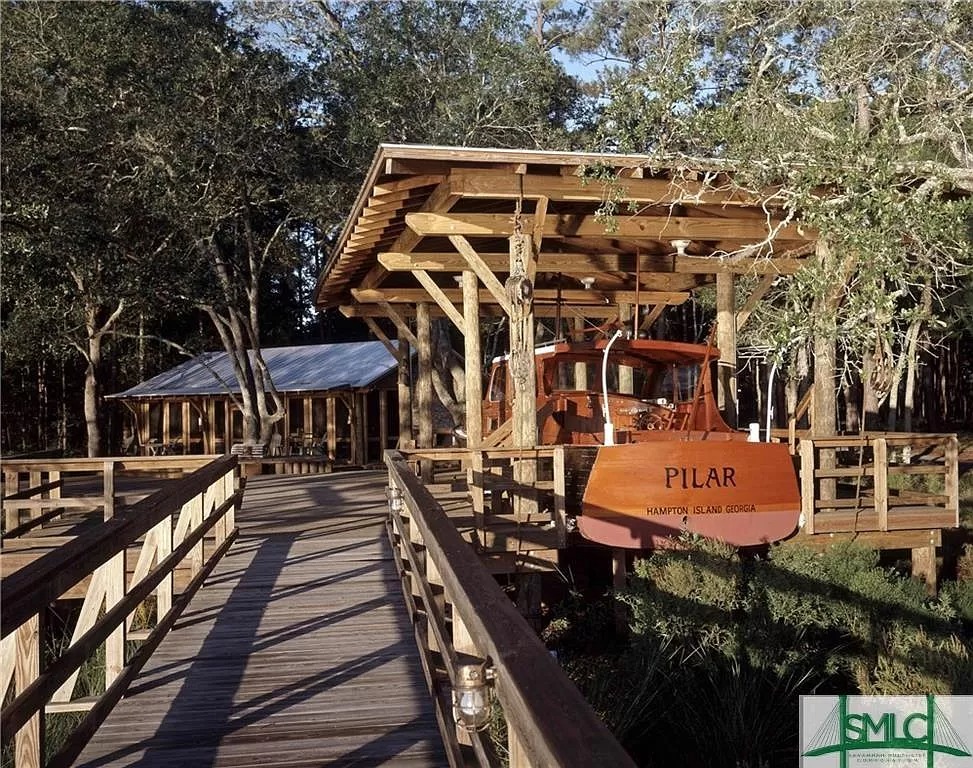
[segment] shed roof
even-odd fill
[[[319,280],[316,293],[317,306],[340,306],[347,316],[387,316],[389,307],[406,310],[417,302],[461,303],[456,277],[463,271],[492,272],[502,286],[509,269],[508,236],[519,227],[533,236],[538,250],[534,288],[534,313],[559,313],[564,306],[590,317],[604,316],[605,304],[669,305],[684,302],[694,288],[713,282],[718,272],[772,275],[795,272],[813,250],[817,232],[802,225],[779,188],[745,189],[736,184],[734,169],[704,160],[679,159],[665,165],[648,156],[381,144],[332,255]],[[485,282],[480,292],[481,312],[491,314],[497,310],[498,290]],[[616,204],[614,219],[604,219],[608,201]]]
[[[261,351],[279,393],[361,389],[369,386],[397,367],[397,361],[380,340],[350,343],[323,344],[268,348]],[[108,397],[121,398],[196,396],[226,394],[224,383],[235,391],[240,391],[227,352],[207,352],[120,393]]]

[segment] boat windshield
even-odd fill
[[[646,361],[630,361],[635,365],[627,365],[624,360],[609,359],[607,371],[607,384],[609,393],[637,397],[642,399],[678,402],[692,400],[699,375],[699,364],[679,365]],[[555,359],[552,380],[553,391],[587,391],[600,392],[602,387],[602,358],[574,358],[566,357]]]

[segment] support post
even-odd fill
[[[381,461],[388,446],[389,434],[388,395],[388,391],[384,390],[378,391],[379,413],[379,443],[380,441],[379,460]]]
[[[398,449],[413,447],[412,393],[411,382],[411,351],[409,343],[400,331],[398,337],[398,347],[400,354],[398,369],[398,408],[399,430]]]
[[[16,630],[15,686],[17,693],[21,693],[40,676],[40,616],[36,614]],[[43,762],[42,747],[43,741],[44,709],[42,706],[15,735],[14,764],[18,768],[40,768]]]
[[[735,290],[735,276],[729,272],[718,272],[717,276],[716,291],[717,315],[717,346],[720,352],[718,371],[718,405],[727,424],[734,429],[738,426],[737,391],[737,356]]]
[[[327,444],[328,461],[334,462],[336,455],[337,442],[336,419],[336,397],[333,394],[326,399]]]
[[[482,401],[481,346],[479,308],[478,279],[473,271],[463,271],[462,278],[464,322],[466,332],[464,336],[465,370],[466,422],[467,448],[478,449],[482,441],[482,414],[481,409]]]
[[[418,447],[423,448],[433,448],[432,391],[432,358],[431,327],[429,307],[427,303],[419,303],[417,307],[416,324],[417,322],[416,334],[418,342],[418,359],[419,371],[417,392],[418,398]],[[423,461],[421,468],[423,482],[431,482],[431,462]]]

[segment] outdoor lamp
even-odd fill
[[[487,668],[486,663],[457,665],[456,676],[453,692],[453,715],[455,723],[469,732],[484,730],[489,725],[492,695],[491,681],[495,678],[495,670]]]
[[[402,511],[402,493],[398,488],[394,486],[387,487],[387,494],[390,512],[394,514]]]

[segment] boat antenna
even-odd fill
[[[718,321],[714,321],[710,331],[702,365],[697,380],[695,389],[689,418],[684,426],[687,430],[690,424],[695,424],[695,419],[702,393],[702,389],[704,378],[707,374],[709,364],[713,350],[714,350],[713,343],[718,323]]]

